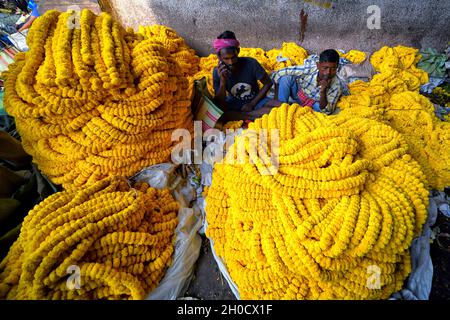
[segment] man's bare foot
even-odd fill
[[[269,114],[272,109],[272,107],[267,107],[265,106],[261,108],[260,109],[249,112],[248,114],[253,117],[257,118],[261,117],[265,114]]]

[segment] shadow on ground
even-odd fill
[[[209,240],[204,236],[202,236],[202,245],[200,255],[197,261],[193,277],[187,290],[183,296],[203,300],[236,300],[236,299],[229,287],[227,282],[220,271],[212,254]]]
[[[433,281],[430,296],[430,300],[450,300],[450,225],[450,218],[449,218],[439,213],[434,227],[438,227],[439,231],[438,238],[434,240],[430,247],[430,252],[433,264]]]

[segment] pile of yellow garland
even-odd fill
[[[12,246],[7,256],[0,265],[0,299],[142,299],[158,285],[172,259],[174,232],[178,222],[177,217],[178,204],[174,200],[167,189],[157,190],[142,183],[132,190],[124,178],[110,177],[81,189],[56,193],[34,207],[24,220],[19,238]],[[79,289],[69,286],[69,277],[77,269],[80,273]]]
[[[341,53],[339,50],[338,52],[340,56],[350,61],[355,64],[359,64],[365,61],[366,57],[366,55],[364,52],[357,50],[350,50],[346,53]]]
[[[243,299],[383,299],[400,289],[411,268],[409,250],[412,239],[419,234],[427,216],[428,192],[425,186],[426,180],[420,166],[408,153],[408,146],[401,134],[386,125],[369,119],[353,117],[342,117],[338,127],[330,117],[296,105],[283,105],[249,125],[249,130],[235,140],[223,163],[215,165],[211,187],[207,190],[206,207],[208,227],[207,236],[213,240],[216,252],[223,260]],[[260,147],[250,138],[252,130],[258,132],[273,129],[279,129],[279,166],[277,172],[271,159],[272,138],[267,147]],[[240,149],[244,150],[245,164],[235,163]]]
[[[342,117],[355,116],[368,118],[384,122],[402,134],[410,149],[410,154],[421,166],[427,177],[429,187],[441,190],[446,186],[450,185],[450,123],[442,121],[435,116],[433,104],[425,97],[419,94],[420,85],[428,82],[428,74],[424,71],[415,67],[416,63],[421,59],[417,49],[400,46],[392,48],[388,47],[382,48],[371,56],[371,61],[375,69],[380,72],[369,82],[356,81],[349,86],[351,95],[342,97],[338,103],[338,107],[344,111],[333,117],[338,125]]]
[[[88,10],[82,10],[78,28],[73,22],[73,16],[77,14],[72,11],[62,13],[52,10],[35,20],[27,38],[30,52],[18,54],[15,63],[10,66],[5,87],[5,104],[7,112],[15,117],[17,128],[21,135],[24,148],[41,170],[55,183],[69,189],[92,183],[111,175],[131,176],[144,167],[169,160],[172,145],[171,138],[172,131],[177,128],[193,129],[190,101],[191,92],[187,73],[195,71],[195,58],[191,69],[187,70],[177,54],[185,55],[192,53],[185,49],[172,55],[166,47],[173,39],[164,40],[163,32],[155,36],[135,33],[130,29],[126,31],[106,13],[97,16]]]
[[[138,32],[149,38],[161,42],[171,55],[176,61],[183,76],[188,78],[189,84],[188,97],[190,101],[193,97],[194,91],[194,80],[193,76],[199,71],[199,65],[200,59],[196,54],[194,50],[187,45],[183,38],[178,35],[175,30],[165,26],[159,25],[154,25],[152,26],[139,26]]]
[[[266,56],[269,58],[270,64],[270,71],[278,70],[287,67],[303,64],[308,55],[307,51],[303,48],[295,43],[291,42],[283,42],[280,49],[275,48],[266,52]],[[287,58],[287,60],[283,59]]]

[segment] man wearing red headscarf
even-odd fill
[[[214,40],[213,45],[219,60],[219,64],[213,71],[213,78],[215,94],[214,99],[224,112],[223,120],[227,121],[236,120],[252,120],[271,110],[267,105],[271,100],[265,96],[272,86],[272,82],[264,69],[257,60],[249,57],[239,57],[240,45],[233,32],[229,31],[225,31]],[[258,85],[259,80],[264,86],[260,89]]]

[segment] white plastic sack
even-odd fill
[[[212,182],[212,179],[213,165],[209,164],[205,162],[202,162],[199,166],[201,174],[201,183],[202,187],[205,186],[211,186]],[[205,234],[206,226],[206,214],[205,207],[206,205],[204,197],[201,195],[196,199],[196,204],[199,208],[201,212],[202,216],[202,221],[203,221],[201,229],[199,231],[200,234]]]
[[[376,73],[371,63],[369,57],[365,61],[359,64],[346,64],[340,69],[338,74],[346,83],[350,83],[356,80],[370,81],[375,74]]]
[[[143,181],[147,182],[151,186],[158,189],[169,188],[176,201],[180,204],[180,209],[178,215],[179,222],[175,231],[176,237],[174,248],[174,254],[171,266],[167,269],[165,274],[158,286],[147,296],[146,300],[175,300],[186,291],[193,273],[195,263],[200,253],[201,243],[201,238],[197,232],[202,225],[201,213],[199,208],[189,208],[190,203],[194,200],[196,193],[194,186],[189,181],[189,177],[182,177],[176,173],[176,165],[168,163],[164,163],[149,167],[141,171],[130,179],[132,182]]]
[[[172,264],[167,270],[165,275],[157,287],[147,296],[146,300],[174,300],[181,296],[187,289],[193,274],[195,263],[199,257],[202,240],[197,231],[201,226],[202,222],[197,212],[190,208],[182,208],[179,212],[179,223],[176,229],[176,236],[174,256]]]
[[[8,38],[14,45],[16,47],[20,50],[23,51],[28,51],[29,49],[26,42],[27,30],[24,31],[20,33],[19,32],[9,35]]]

